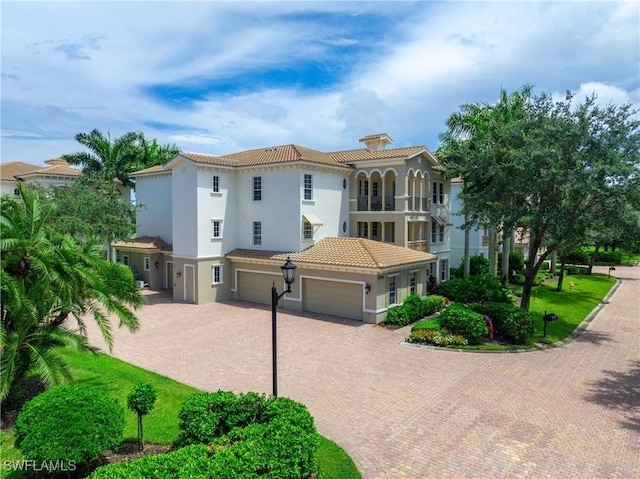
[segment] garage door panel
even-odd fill
[[[312,312],[353,319],[362,320],[362,307],[363,301],[361,284],[348,283],[344,282],[314,279],[307,278],[303,280],[303,307],[305,311]]]
[[[264,304],[271,304],[271,289],[274,281],[277,281],[281,276],[270,274],[247,272],[238,272],[238,281],[237,292],[239,300],[248,301]]]

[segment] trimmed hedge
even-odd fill
[[[53,461],[70,470],[80,465],[91,463],[107,450],[116,447],[121,443],[125,424],[124,409],[102,389],[82,384],[73,384],[51,388],[24,404],[14,426],[15,445],[23,454],[26,460],[33,460],[37,463]]]
[[[495,334],[500,336],[507,341],[513,344],[528,344],[533,338],[535,334],[535,324],[533,319],[529,313],[513,305],[504,303],[486,303],[480,304],[476,303],[469,306],[472,310],[489,317],[492,321],[494,328]]]
[[[466,307],[460,304],[453,304],[448,306],[440,316],[442,328],[446,329],[454,335],[458,334],[467,339],[470,345],[477,345],[482,343],[489,333],[488,327],[482,314],[477,313]]]
[[[466,304],[480,302],[509,302],[509,298],[498,279],[488,275],[479,275],[477,276],[472,276],[467,279],[452,279],[438,284],[436,288],[436,294],[447,297],[452,301]]]
[[[127,464],[114,464],[99,468],[89,477],[93,479],[141,478],[214,478],[224,479],[241,478],[306,479],[317,473],[317,453],[319,439],[313,419],[304,405],[287,398],[266,397],[258,393],[236,394],[226,391],[218,391],[214,393],[197,393],[190,396],[184,404],[179,414],[180,442],[186,446],[176,451],[162,455],[145,457]]]
[[[401,306],[397,306],[388,309],[384,323],[399,326],[405,326],[426,316],[433,314],[443,308],[446,303],[446,299],[438,295],[431,295],[424,298],[414,294],[406,297]]]

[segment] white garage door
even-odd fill
[[[353,319],[362,320],[363,296],[363,290],[362,285],[358,284],[305,278],[303,284],[303,307],[305,311],[313,312]]]
[[[239,272],[237,289],[238,293],[238,299],[248,301],[271,305],[271,289],[274,281],[276,281],[276,288],[282,289],[282,275],[268,274],[245,272]]]

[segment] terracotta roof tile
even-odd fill
[[[422,146],[413,146],[408,147],[378,150],[371,150],[364,148],[328,153],[332,158],[339,163],[349,163],[361,161],[380,159],[407,158],[418,154],[426,150],[426,147]]]
[[[363,238],[344,238],[329,237],[321,240],[306,250],[295,253],[289,253],[273,251],[265,251],[246,249],[237,249],[227,254],[227,257],[243,259],[260,259],[284,261],[290,256],[292,261],[300,263],[379,269],[405,265],[429,262],[438,259],[435,255]]]
[[[386,133],[378,133],[380,134],[375,134],[367,135],[363,137],[358,140],[360,142],[365,142],[371,140],[377,140],[381,139],[385,137],[389,139],[390,139],[389,135]]]
[[[149,250],[156,249],[162,251],[172,251],[172,246],[159,237],[141,236],[128,241],[119,241],[112,243],[112,247],[123,247],[141,249]]]
[[[0,163],[0,180],[12,181],[16,179],[20,175],[36,171],[43,167],[18,161],[13,161],[5,163]]]
[[[142,170],[136,171],[136,172],[132,174],[132,176],[144,174],[160,172],[165,171],[170,171],[163,166],[165,165],[155,165],[157,166],[150,167]]]

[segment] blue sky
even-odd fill
[[[602,103],[632,103],[640,107],[640,8],[637,2],[353,2],[169,2],[70,1],[60,2],[1,1],[2,38],[1,161],[19,160],[42,165],[45,160],[82,149],[73,136],[96,128],[115,137],[129,131],[140,131],[162,143],[176,143],[182,150],[217,155],[247,149],[293,143],[325,151],[362,147],[357,140],[368,134],[386,132],[394,139],[393,147],[422,144],[435,151],[447,118],[464,103],[494,102],[501,88],[512,91],[531,83],[537,91],[561,95],[569,89],[580,99],[595,92]]]

